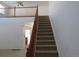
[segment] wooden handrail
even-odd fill
[[[37,8],[37,6],[32,6],[28,7],[12,7],[0,8],[1,9],[9,9],[20,8]]]
[[[14,18],[20,17],[18,18],[23,17],[36,17],[34,16],[0,16],[0,18],[11,18],[16,17]]]
[[[29,48],[27,51],[28,51],[28,54],[25,56],[31,57],[35,56],[35,44],[37,37],[38,25],[39,21],[38,14],[38,5],[37,8],[35,18],[33,27],[31,37]]]

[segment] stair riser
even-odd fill
[[[53,35],[53,33],[51,32],[39,32],[36,34],[41,35]]]
[[[37,39],[46,39],[44,40],[49,39],[55,39],[52,37],[37,37]]]
[[[40,45],[55,45],[55,42],[38,42],[35,44]]]
[[[49,36],[48,35],[46,36],[37,36],[37,38],[42,38],[40,39],[45,38],[53,38],[53,35]]]
[[[44,24],[48,25],[51,23],[41,23],[43,22],[39,23],[39,25],[46,25]]]
[[[40,16],[39,19],[49,19],[48,15],[46,18],[46,16],[44,17],[45,16]]]
[[[50,28],[48,27],[38,27],[39,30],[46,29]],[[48,32],[50,31],[45,31]],[[51,27],[51,29],[52,29],[52,28]]]
[[[43,30],[43,31],[47,30],[50,31],[48,30],[52,31],[52,29],[37,29],[39,30]]]
[[[39,24],[39,26],[51,26],[51,24]]]
[[[42,39],[38,38],[38,40],[54,40],[54,38],[44,38],[46,39],[40,38]]]
[[[39,18],[39,20],[48,20],[50,18]]]
[[[50,22],[39,22],[39,24],[50,24]]]
[[[46,23],[50,23],[50,21],[39,21],[39,23],[44,23],[42,24]]]
[[[36,38],[39,40],[54,40],[54,38]]]
[[[39,32],[36,34],[47,34],[45,35],[49,34],[47,35],[52,34],[54,33],[49,32]]]
[[[50,28],[51,30],[51,26],[39,26],[40,29],[44,28],[48,28],[49,29]]]
[[[39,25],[52,25],[49,23],[45,23],[47,24],[43,23],[39,23]]]
[[[58,57],[58,53],[36,53],[36,56],[38,57],[42,56],[40,57]]]
[[[57,50],[56,46],[54,47],[36,47],[36,49],[41,51],[44,50],[44,51],[49,50]]]
[[[38,36],[42,35],[41,36],[53,35],[54,34],[37,34]]]
[[[40,30],[42,28],[48,28],[49,29],[50,28],[51,30],[51,26],[39,26]]]
[[[39,24],[39,26],[52,26],[49,24]]]
[[[52,32],[52,30],[38,30],[38,32],[46,32],[47,31]]]
[[[47,29],[52,27],[38,27],[39,31],[41,29]]]
[[[41,21],[50,21],[46,18],[47,19],[42,18],[38,20]]]
[[[53,27],[50,25],[40,25],[37,27]],[[49,28],[47,29],[51,29],[53,28]]]
[[[51,22],[47,19],[43,20],[45,19],[38,20],[41,22],[45,21],[46,22]]]
[[[51,42],[55,40],[53,40],[37,40],[37,42]]]
[[[49,20],[49,18],[39,18],[39,20]]]
[[[48,20],[41,20],[38,22],[51,22]]]

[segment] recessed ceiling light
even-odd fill
[[[24,6],[22,1],[17,1],[17,6]]]

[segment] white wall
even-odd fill
[[[36,8],[16,8],[16,14],[15,12],[16,16],[35,16],[36,12]]]
[[[34,17],[22,17],[24,18],[20,17],[15,17],[17,18],[0,18],[0,49],[24,49],[25,47],[25,43],[24,34],[25,36],[24,29],[25,31],[24,26],[24,25],[29,22],[34,22]]]
[[[38,15],[41,16],[48,16],[48,4],[45,6],[46,5],[42,6],[39,5],[38,11]]]
[[[58,48],[59,56],[66,57],[79,57],[79,2],[66,2],[68,1],[64,2],[57,2],[53,1],[55,2],[49,2],[49,13],[51,21],[52,27],[54,31],[54,35],[56,40],[57,48]]]

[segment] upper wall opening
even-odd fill
[[[23,1],[24,6],[20,6],[23,7],[24,7],[37,6],[38,4],[38,10],[39,8],[38,12],[39,16],[49,15],[48,14],[48,1]],[[4,1],[0,2],[5,4],[6,5],[8,6],[6,7],[19,7],[17,5],[17,1]],[[13,10],[9,11],[11,12],[11,15],[14,15],[12,14]],[[34,11],[34,9],[32,9],[33,12],[29,12],[31,13],[35,12]],[[27,10],[26,14],[29,10],[30,11],[29,9],[25,9]],[[20,13],[23,11],[24,11],[23,9]],[[10,13],[8,12],[7,12],[8,14]]]

